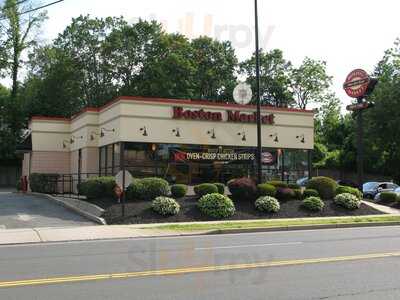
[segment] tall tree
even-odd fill
[[[332,82],[332,77],[328,76],[326,70],[326,62],[316,60],[306,57],[298,68],[292,68],[290,71],[290,87],[293,93],[296,102],[296,106],[301,109],[306,109],[308,104],[312,103],[322,103],[326,98],[326,92]]]
[[[275,49],[269,52],[260,51],[260,85],[262,101],[263,104],[278,106],[290,106],[294,103],[293,99],[293,95],[289,88],[290,88],[290,73],[291,63],[283,58],[283,53],[280,49]],[[255,91],[256,81],[255,55],[254,55],[249,59],[240,64],[240,73],[247,78],[247,81]]]
[[[203,99],[219,101],[220,100],[224,101],[232,99],[232,93],[236,83],[235,71],[238,63],[234,48],[230,42],[220,42],[207,37],[200,37],[191,41],[191,43],[193,50],[193,54],[196,65],[196,68],[194,76],[194,84],[195,86],[194,97],[198,99]]]

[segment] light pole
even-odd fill
[[[258,2],[259,1],[255,0],[254,4],[255,12],[255,45],[256,51],[255,55],[256,61],[256,93],[257,115],[257,175],[258,183],[262,183],[262,147],[261,124],[261,112],[260,89],[260,65],[259,46],[258,13]]]

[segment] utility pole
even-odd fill
[[[256,92],[257,114],[257,177],[258,183],[262,183],[262,143],[261,120],[261,110],[260,87],[260,64],[259,41],[258,8],[258,1],[256,0],[254,4],[255,10],[255,45],[256,51],[255,55],[256,61]]]

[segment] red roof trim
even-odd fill
[[[212,102],[205,100],[172,99],[168,98],[153,98],[149,97],[129,96],[120,96],[101,107],[97,108],[92,107],[88,107],[84,109],[70,118],[55,117],[33,116],[31,120],[53,120],[68,121],[73,120],[83,114],[87,112],[94,112],[98,113],[118,102],[123,100],[148,102],[181,105],[192,105],[213,106],[221,108],[237,108],[235,109],[245,108],[256,109],[256,105],[242,105],[230,103]],[[287,108],[268,106],[262,106],[262,109],[266,109],[274,111],[291,112],[314,113],[314,110],[305,110],[293,108]]]

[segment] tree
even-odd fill
[[[260,51],[260,91],[262,104],[277,106],[291,106],[293,103],[293,95],[289,88],[290,86],[290,73],[291,63],[283,58],[283,54],[281,50],[275,49],[269,52]],[[256,83],[256,64],[255,53],[251,58],[240,64],[240,74],[246,77],[248,82],[255,91]]]
[[[196,68],[194,76],[194,97],[198,99],[217,100],[225,101],[232,98],[233,90],[236,84],[235,70],[237,66],[238,62],[235,51],[230,42],[220,42],[207,37],[200,37],[191,41],[191,44],[193,51],[194,60],[196,64]]]
[[[301,109],[306,109],[308,104],[312,103],[320,103],[324,101],[326,91],[332,83],[332,77],[328,76],[326,70],[326,62],[316,60],[306,57],[298,68],[292,68],[290,71],[290,86],[294,96],[295,96],[296,106]]]

